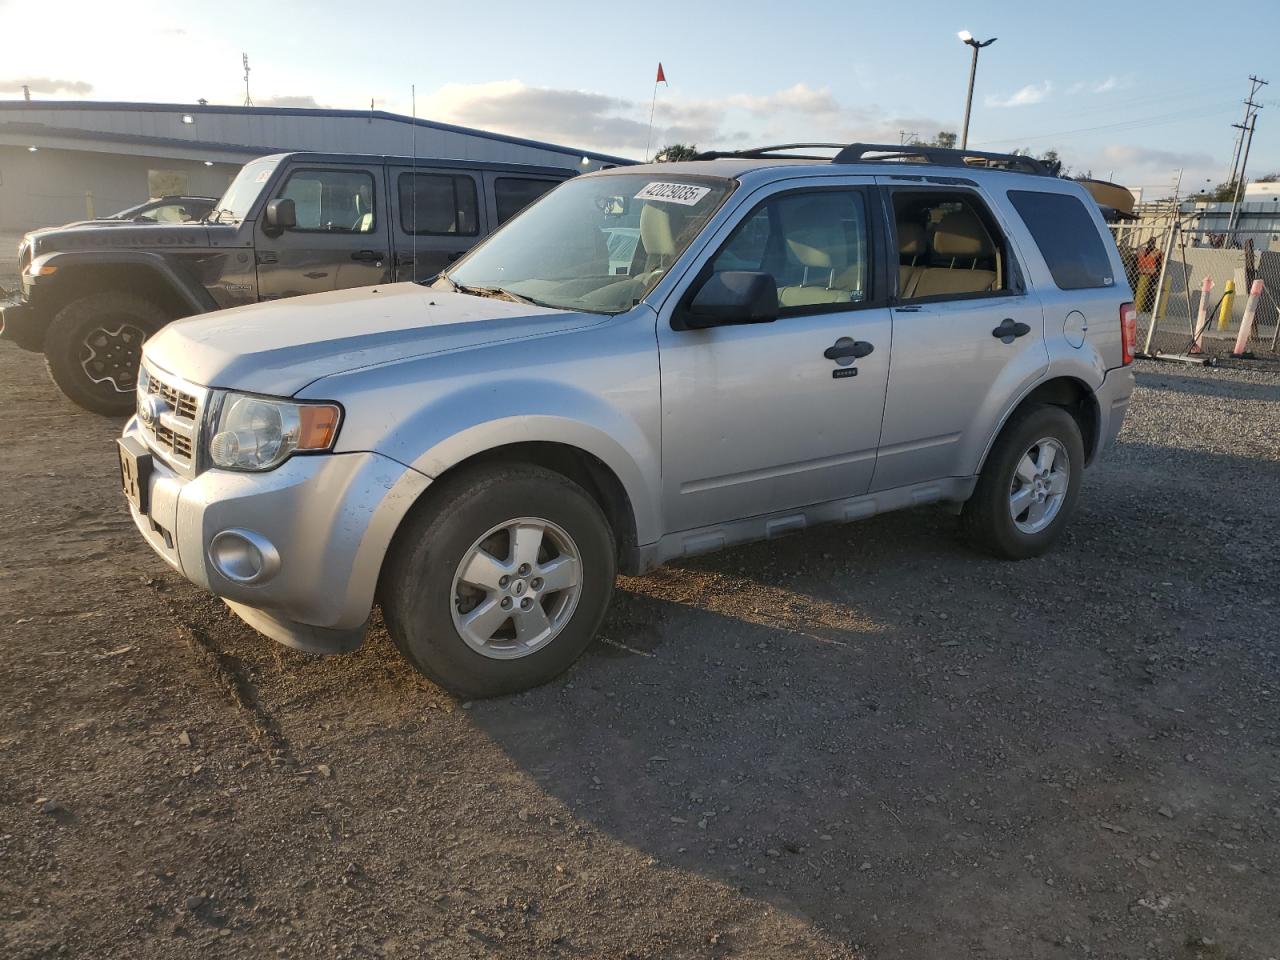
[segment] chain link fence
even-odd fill
[[[1140,351],[1152,355],[1168,354],[1201,356],[1214,359],[1232,356],[1280,358],[1280,233],[1237,230],[1228,235],[1198,228],[1195,217],[1181,214],[1171,204],[1167,211],[1145,216],[1141,221],[1113,224],[1112,231],[1124,263],[1138,313],[1138,343]],[[1251,296],[1257,281],[1261,281],[1260,293],[1249,311]]]

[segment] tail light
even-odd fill
[[[1137,313],[1134,302],[1125,302],[1120,307],[1120,321],[1122,337],[1122,363],[1127,366],[1133,362],[1136,352],[1137,330]]]

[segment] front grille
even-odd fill
[[[139,421],[145,437],[152,450],[180,473],[189,477],[197,473],[197,454],[202,413],[207,391],[154,368],[144,362],[138,384],[138,401]]]

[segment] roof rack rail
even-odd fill
[[[845,143],[790,143],[756,147],[734,151],[708,151],[697,154],[693,159],[698,160],[708,160],[724,158],[765,158],[830,160],[830,156],[808,156],[781,152],[815,148],[841,150],[847,148]]]
[[[937,147],[925,145],[897,145],[854,143],[843,147],[833,159],[832,163],[846,163],[892,161],[921,162],[940,165],[969,167],[976,166],[1042,175],[1048,175],[1049,171],[1043,163],[1029,156]],[[866,154],[880,154],[870,158]]]

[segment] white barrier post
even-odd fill
[[[1201,294],[1192,346],[1188,351],[1189,354],[1199,354],[1203,353],[1202,344],[1203,335],[1208,323],[1209,295],[1214,285],[1213,280],[1207,275],[1202,282]]]
[[[1232,353],[1233,357],[1244,357],[1249,355],[1248,342],[1251,337],[1259,301],[1264,288],[1263,280],[1259,278],[1254,280],[1250,290],[1237,339]]]

